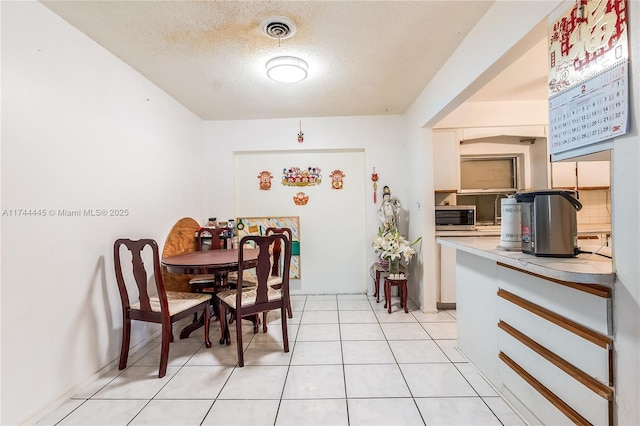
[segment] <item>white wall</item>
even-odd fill
[[[201,153],[202,121],[126,65],[37,2],[2,2],[2,151],[1,166],[2,252],[1,289],[2,347],[1,360],[2,396],[0,424],[19,424],[69,392],[118,357],[121,334],[121,309],[113,272],[113,241],[120,237],[152,237],[161,245],[174,222],[182,217],[203,215]],[[128,209],[126,216],[88,217],[61,217],[58,209]],[[134,325],[133,345],[148,335],[150,328]],[[14,209],[43,209],[45,216],[23,216]]]
[[[371,282],[369,277],[367,260],[371,250],[363,249],[371,244],[371,237],[368,233],[363,219],[370,206],[365,192],[370,187],[365,181],[365,157],[363,149],[350,150],[269,151],[245,152],[235,154],[234,183],[236,217],[281,217],[294,216],[298,218],[299,228],[297,236],[300,246],[300,256],[293,258],[300,261],[300,279],[291,280],[290,289],[292,294],[366,294]],[[321,184],[310,186],[294,186],[282,185],[283,168],[299,167],[305,170],[309,167],[321,167]],[[273,177],[270,190],[261,190],[257,176],[263,170],[269,171]],[[338,169],[344,173],[342,189],[337,190],[332,187],[331,172]],[[292,198],[302,191],[308,198],[307,205],[297,205]]]
[[[412,185],[405,171],[407,154],[402,116],[365,116],[354,117],[302,118],[301,123],[305,137],[303,143],[296,142],[301,119],[217,121],[205,121],[204,158],[211,159],[211,167],[205,167],[205,181],[213,183],[205,185],[206,209],[207,215],[226,219],[238,216],[234,209],[238,204],[235,198],[238,189],[228,183],[230,177],[236,173],[233,169],[233,154],[251,151],[267,151],[289,153],[293,159],[296,155],[325,150],[364,149],[364,176],[351,176],[356,181],[365,182],[364,213],[365,237],[360,249],[366,254],[365,269],[361,272],[369,293],[373,293],[373,282],[368,276],[368,268],[376,259],[370,243],[378,228],[377,210],[379,203],[374,205],[371,175],[374,166],[379,176],[378,187],[378,201],[384,185],[389,185],[393,196],[398,198],[405,208],[408,190]],[[333,242],[315,248],[316,256],[303,256],[303,271],[324,271],[325,277],[313,277],[314,280],[325,279],[331,280],[336,271],[326,268],[326,257],[321,254],[337,250],[335,244],[342,240],[361,237],[344,232]],[[304,208],[322,212],[332,209],[328,216],[342,215],[349,218],[353,211],[339,204],[325,205],[314,204],[312,191],[308,190],[312,200]],[[279,185],[281,170],[273,170],[273,185]],[[323,180],[328,184],[328,174],[331,170],[323,169]],[[310,292],[317,293],[315,284]],[[411,240],[420,235],[411,234]],[[354,169],[362,171],[362,165]],[[305,292],[304,283],[300,292]],[[351,182],[347,176],[346,185]],[[300,223],[304,233],[305,225]]]

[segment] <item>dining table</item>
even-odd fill
[[[211,250],[187,252],[165,258],[161,260],[162,265],[166,267],[167,272],[177,274],[213,274],[215,277],[215,282],[213,286],[213,292],[216,293],[229,287],[227,277],[229,272],[237,272],[239,267],[238,257],[239,249],[214,249]],[[249,248],[244,247],[243,256],[243,270],[254,268],[257,264],[258,260],[259,249]],[[203,325],[202,316],[199,320],[189,325],[182,330],[180,336],[181,339],[189,337],[190,333],[197,329]],[[192,288],[193,291],[201,291],[201,289],[196,288]],[[254,327],[258,326],[254,322]]]

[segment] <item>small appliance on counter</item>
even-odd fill
[[[476,224],[476,205],[437,205],[435,208],[435,227],[436,231],[444,231],[448,230],[452,231],[469,230],[475,230]]]
[[[537,256],[560,257],[575,257],[579,252],[577,233],[577,211],[581,210],[582,204],[577,200],[577,191],[563,190],[540,190],[517,193],[516,199],[521,206],[522,252]]]
[[[510,195],[506,198],[501,198],[501,234],[500,243],[497,248],[502,250],[515,251],[520,251],[522,247],[522,238],[521,234],[522,230],[521,221],[521,203],[518,203],[514,195]]]

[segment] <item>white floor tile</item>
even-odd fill
[[[165,425],[169,426],[176,425],[200,425],[213,403],[213,400],[182,400],[151,400],[133,420],[129,425]]]
[[[62,404],[51,411],[42,417],[31,422],[31,421],[26,424],[30,425],[55,425],[81,405],[85,402],[85,399],[69,399]]]
[[[248,425],[273,425],[277,415],[280,399],[266,400],[223,400],[217,399],[210,411],[204,420],[203,425],[247,426]]]
[[[275,424],[279,426],[337,426],[349,424],[345,399],[323,399],[301,400],[282,400]]]
[[[504,426],[523,426],[526,424],[520,416],[501,398],[496,396],[497,397],[483,397],[484,402],[485,402],[496,416],[497,416]]]
[[[88,400],[62,420],[58,425],[80,425],[84,426],[89,425],[126,425],[141,411],[148,401],[143,399],[131,400]]]
[[[437,346],[436,342],[429,340],[394,340],[389,342],[391,349],[396,360],[399,364],[406,363],[447,363],[449,360],[443,351]]]
[[[346,295],[292,295],[293,319],[287,319],[290,353],[284,353],[280,311],[270,311],[267,318],[268,332],[254,334],[252,324],[242,320],[245,367],[237,367],[235,323],[231,325],[231,346],[219,345],[218,321],[212,321],[210,333],[213,348],[206,348],[202,340],[202,330],[195,331],[188,339],[179,340],[179,331],[192,320],[186,318],[174,327],[175,342],[171,343],[169,368],[164,378],[158,379],[160,349],[158,333],[131,352],[126,370],[112,369],[85,386],[71,398],[38,419],[32,419],[29,424],[109,424],[200,425],[475,425],[524,425],[522,419],[478,372],[457,347],[456,310],[443,310],[434,314],[424,314],[411,302],[408,314],[400,310],[398,297],[394,296],[392,314],[372,297],[364,294]]]
[[[340,333],[343,341],[348,340],[385,340],[385,336],[379,324],[340,324]]]
[[[233,370],[233,367],[225,366],[185,366],[179,370],[155,397],[159,399],[208,399],[213,400],[217,397]]]
[[[403,377],[397,365],[393,364],[384,364],[380,365],[344,365],[345,380],[348,398],[373,398],[396,397],[409,397],[411,395]]]
[[[397,300],[396,305],[392,305],[392,312],[388,313],[387,309],[379,310],[375,310],[375,313],[380,323],[418,323],[415,317],[410,313],[405,313],[403,308],[401,311]]]
[[[342,365],[312,365],[310,366],[291,366],[288,373],[282,396],[283,399],[311,399],[334,398],[345,398],[345,388],[343,370]]]
[[[313,311],[305,310],[302,315],[300,323],[301,325],[312,324],[338,324],[338,310],[328,310],[320,311],[322,310]]]
[[[340,329],[338,323],[334,324],[301,324],[298,331],[297,341],[321,341],[340,340]]]
[[[305,312],[314,311],[335,311],[338,309],[338,305],[335,297],[330,300],[325,300],[311,299],[306,302],[304,309]]]
[[[423,424],[422,418],[416,405],[412,398],[391,398],[355,399],[349,398],[348,403],[350,426],[376,426],[381,425],[395,426],[406,425],[410,426]]]
[[[416,398],[416,402],[423,417],[427,425],[452,425],[469,426],[480,425],[484,426],[491,425],[501,425],[499,420],[479,397],[472,398]]]
[[[484,378],[470,363],[461,363],[455,365],[458,369],[475,390],[477,394],[483,397],[498,396],[496,391]]]
[[[158,378],[158,367],[137,367],[133,366],[126,369],[117,377],[98,392],[97,392],[93,398],[98,399],[152,399],[172,377],[180,368],[168,366],[166,374],[163,378]]]
[[[431,338],[420,323],[415,322],[413,323],[382,323],[381,326],[387,340],[426,340]]]
[[[330,341],[314,342],[310,341],[308,342],[296,342],[291,361],[291,365],[307,365],[330,364],[342,364],[342,350],[340,341]]]
[[[373,323],[377,324],[378,322],[377,318],[373,311],[369,309],[368,311],[356,310],[340,311],[339,314],[340,323],[343,324],[354,323],[358,323],[362,324],[367,323]]]
[[[472,388],[458,371],[452,363],[444,363],[442,364],[400,364],[399,366],[409,386],[414,397],[444,397],[477,396],[476,392]]]
[[[280,399],[288,370],[288,366],[245,366],[241,368],[235,368],[229,379],[220,394],[219,399]]]
[[[395,360],[387,341],[343,341],[342,344],[343,350],[344,364],[395,364]]]
[[[453,322],[451,323],[445,322],[440,323],[421,323],[424,328],[434,340],[439,339],[457,339],[457,323]]]
[[[338,308],[340,311],[357,310],[372,311],[370,302],[366,299],[338,299]]]

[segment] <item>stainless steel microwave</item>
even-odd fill
[[[435,207],[435,220],[436,230],[475,230],[476,220],[476,205],[439,205]]]

